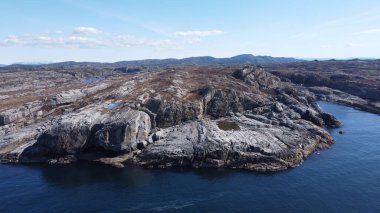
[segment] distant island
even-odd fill
[[[71,61],[55,63],[51,63],[43,64],[45,63],[31,64],[17,64],[7,65],[6,69],[45,69],[74,68],[83,67],[106,68],[110,68],[130,66],[155,66],[178,65],[188,65],[195,64],[200,65],[223,64],[256,64],[279,63],[298,62],[303,60],[299,59],[283,57],[259,56],[255,56],[251,54],[243,54],[228,58],[217,58],[209,56],[192,57],[180,59],[168,58],[170,59],[150,59],[140,60],[122,61],[111,63],[87,62],[79,62]]]

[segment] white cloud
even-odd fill
[[[57,30],[56,30],[51,33],[55,34],[63,34],[63,31]]]
[[[220,30],[211,30],[209,31],[189,31],[175,32],[174,35],[178,37],[204,37],[211,36],[220,35],[224,34],[224,32]]]
[[[356,33],[357,34],[369,34],[376,33],[380,33],[380,28],[376,28],[378,29],[370,29],[361,31]]]
[[[88,35],[100,34],[101,32],[101,31],[93,27],[86,27],[80,26],[82,27],[78,27],[73,30],[73,34],[77,34]]]
[[[20,42],[19,38],[17,36],[13,35],[10,35],[8,36],[4,39],[2,43],[7,44],[19,44]]]
[[[91,27],[77,27],[70,33],[65,33],[61,31],[57,31],[40,33],[17,35],[10,35],[0,40],[0,46],[22,46],[45,47],[95,48],[100,47],[120,47],[143,46],[166,48],[176,48],[180,45],[184,44],[183,42],[189,43],[200,42],[204,37],[224,34],[224,32],[219,30],[201,31],[196,31],[176,32],[163,38],[157,39],[150,39],[143,37],[125,34],[121,34],[117,35],[101,31],[101,30]]]
[[[211,36],[215,36],[224,34],[226,32],[224,32],[220,30],[210,30],[206,31],[187,31],[175,32],[174,35],[177,38],[183,39],[186,42],[192,44],[190,43],[194,43],[202,41],[203,38]]]
[[[0,46],[16,46],[14,45],[23,46],[46,47],[68,47],[85,48],[108,47],[121,47],[140,46],[163,47],[170,47],[174,45],[170,39],[147,39],[142,37],[138,37],[131,35],[114,35],[107,33],[100,33],[101,31],[94,28],[94,29],[79,27],[74,29],[73,33],[66,35],[62,33],[48,33],[16,35],[10,35],[1,40],[0,41]]]

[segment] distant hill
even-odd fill
[[[229,58],[215,58],[210,56],[192,57],[180,59],[169,58],[167,59],[148,59],[142,60],[122,61],[111,63],[87,62],[79,62],[71,61],[55,63],[47,64],[30,65],[20,64],[13,64],[2,68],[4,69],[25,69],[23,68],[32,69],[56,69],[88,67],[103,68],[112,68],[132,66],[157,66],[176,65],[197,64],[201,65],[214,64],[261,64],[278,63],[282,63],[299,62],[304,60],[292,58],[279,57],[263,56],[256,56],[249,54],[242,54],[244,55],[239,55]]]

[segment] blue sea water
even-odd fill
[[[320,102],[321,108],[333,114],[344,123],[344,128],[329,130],[336,142],[330,149],[315,153],[300,166],[284,172],[265,174],[259,174],[247,171],[204,169],[144,169],[137,167],[131,167],[120,169],[91,164],[77,164],[62,166],[30,165],[0,165],[0,212],[170,212],[174,211],[187,212],[380,212],[380,116],[325,102]],[[341,129],[345,134],[338,134]]]
[[[95,77],[90,77],[83,80],[81,81],[86,84],[90,84],[98,82],[106,79],[105,77],[101,76],[93,76]]]

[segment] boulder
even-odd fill
[[[342,127],[341,121],[340,123],[338,120],[334,117],[336,116],[330,115],[332,114],[326,113],[325,112],[321,114],[321,118],[323,119],[324,123],[327,127],[334,128],[338,128]]]

